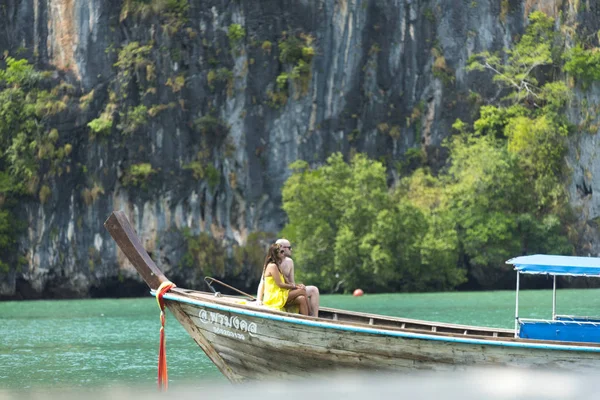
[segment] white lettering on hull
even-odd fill
[[[247,321],[236,316],[228,316],[224,314],[203,309],[197,313],[201,323],[214,325],[213,328],[213,332],[222,335],[242,340],[245,340],[245,335],[224,328],[234,329],[241,332],[247,333],[251,336],[255,336],[257,333],[257,324],[253,322],[249,323]]]
[[[220,335],[227,336],[232,338],[241,340],[245,340],[245,335],[235,332],[230,331],[222,328],[218,326],[213,326],[213,332]]]

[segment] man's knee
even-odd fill
[[[319,289],[315,286],[306,286],[306,292],[309,297],[312,296],[318,296],[319,294]]]

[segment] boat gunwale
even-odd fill
[[[165,300],[205,307],[215,308],[222,311],[238,313],[244,315],[273,320],[328,329],[335,329],[373,334],[404,337],[408,339],[417,339],[456,342],[466,344],[487,345],[566,351],[600,352],[600,344],[577,342],[562,342],[510,337],[499,337],[469,334],[461,334],[394,327],[379,325],[371,325],[355,322],[332,320],[282,312],[276,310],[260,309],[241,304],[230,303],[213,296],[209,293],[190,290],[186,290],[201,295],[201,299],[191,296],[180,289],[176,289],[162,296]],[[181,302],[181,298],[189,300]]]
[[[360,317],[366,319],[375,319],[382,321],[420,325],[431,328],[435,327],[462,330],[466,330],[493,333],[514,335],[514,330],[505,328],[497,328],[458,324],[421,320],[390,316],[379,314],[366,313],[326,307],[319,307],[320,312],[334,313],[343,316]],[[230,303],[234,305],[254,311],[258,310],[277,315],[292,315],[297,318],[313,320],[318,320],[333,321],[327,318],[306,316],[298,314],[288,313],[254,305],[247,305],[236,303]],[[173,291],[187,295],[197,295],[208,301],[216,299],[225,299],[238,300],[243,298],[236,296],[222,295],[216,298],[212,293],[189,289],[175,288],[171,291]],[[337,320],[336,322],[340,322],[370,326],[376,326],[393,329],[408,330],[418,330],[414,328],[403,328],[374,323],[373,325],[354,321]],[[479,336],[487,337],[484,334]],[[225,304],[230,304],[227,300]],[[417,329],[424,331],[426,329]]]

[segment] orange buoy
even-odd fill
[[[364,293],[362,289],[358,288],[353,292],[353,296],[358,297],[363,295]]]

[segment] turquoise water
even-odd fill
[[[160,325],[158,308],[154,299],[150,297],[137,299],[115,299],[55,301],[0,302],[0,389],[25,390],[48,388],[92,388],[100,386],[131,386],[154,387],[156,381],[159,332]],[[510,328],[514,327],[515,293],[510,291],[484,292],[366,295],[358,298],[339,295],[322,296],[321,302],[323,306],[419,319],[475,325]],[[225,380],[171,314],[167,316],[166,336],[170,388],[185,384],[200,387]],[[562,314],[589,315],[600,315],[600,289],[583,289],[579,290],[558,290],[557,312]],[[520,317],[551,318],[552,291],[522,291],[520,295]]]

